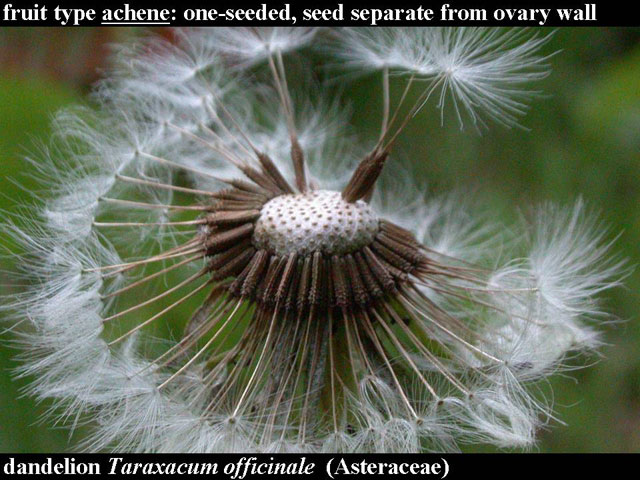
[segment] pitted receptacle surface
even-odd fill
[[[379,229],[379,220],[369,205],[363,201],[349,203],[343,200],[340,192],[320,190],[299,194],[282,195],[272,199],[263,206],[260,217],[256,224],[253,236],[253,242],[256,247],[283,256],[295,253],[306,255],[319,250],[326,254],[344,254],[355,251],[371,243]]]

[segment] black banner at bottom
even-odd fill
[[[5,477],[24,476],[76,476],[101,478],[135,476],[168,475],[188,478],[195,477],[212,477],[233,480],[244,480],[262,478],[296,479],[303,478],[313,479],[362,478],[366,477],[442,479],[474,478],[479,475],[494,479],[512,479],[525,472],[557,475],[566,470],[574,475],[581,471],[589,472],[589,479],[624,471],[626,462],[630,468],[639,458],[635,455],[531,454],[287,454],[245,454],[180,455],[173,454],[0,454],[0,470]]]

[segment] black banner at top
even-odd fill
[[[570,0],[551,2],[546,0],[479,2],[448,0],[437,1],[395,0],[382,1],[360,0],[356,1],[330,0],[299,2],[275,0],[251,1],[242,0],[213,2],[182,0],[178,2],[167,2],[162,5],[146,0],[127,0],[120,2],[83,2],[75,0],[36,0],[31,2],[13,1],[0,3],[0,26],[7,26],[277,26],[531,26],[559,27],[564,26],[635,26],[639,22],[631,2],[574,1]]]

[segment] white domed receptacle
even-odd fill
[[[263,206],[260,216],[256,223],[252,241],[257,248],[264,249],[281,256],[287,256],[294,252],[300,255],[307,255],[317,251],[330,255],[337,254],[345,254],[358,250],[372,242],[379,229],[379,219],[370,206],[365,201],[346,202],[338,191],[317,190],[305,193],[281,195],[272,199]]]

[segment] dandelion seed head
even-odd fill
[[[116,49],[113,69],[94,92],[95,110],[72,109],[57,115],[52,145],[30,163],[49,190],[40,204],[21,211],[3,228],[24,251],[15,275],[30,286],[2,303],[30,327],[17,333],[17,342],[26,350],[20,374],[34,378],[28,390],[38,398],[54,398],[54,422],[90,422],[94,428],[84,447],[96,450],[219,452],[389,451],[456,450],[461,442],[486,442],[503,447],[530,447],[539,428],[552,418],[551,404],[528,386],[565,367],[570,356],[597,348],[600,342],[597,322],[607,317],[596,296],[619,283],[623,262],[610,259],[604,233],[580,201],[571,209],[543,205],[529,223],[504,226],[492,215],[478,215],[474,203],[457,195],[429,199],[419,181],[399,181],[394,191],[386,180],[412,177],[393,157],[394,142],[434,93],[453,95],[455,114],[466,112],[477,125],[489,118],[511,126],[529,105],[529,83],[546,76],[546,58],[538,53],[545,40],[521,30],[463,29],[340,30],[337,35],[311,29],[198,29],[181,31],[172,43],[153,38]],[[368,150],[359,148],[340,107],[324,83],[309,91],[287,78],[287,55],[310,45],[357,70],[381,69],[383,106],[379,136]],[[392,102],[389,86],[393,80],[403,83],[406,94]],[[161,323],[170,331],[169,339],[154,338]],[[328,37],[342,46],[337,54],[327,47]]]

